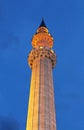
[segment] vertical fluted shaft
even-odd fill
[[[49,57],[43,56],[45,57],[38,57],[33,60],[32,67],[32,74],[31,79],[30,92],[29,101],[28,110],[28,114],[26,130],[56,130],[56,122],[55,113],[54,96],[54,89],[53,85],[52,68],[52,64],[51,59],[47,58]]]

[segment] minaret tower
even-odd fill
[[[40,25],[32,39],[32,44],[33,48],[30,53],[28,57],[28,63],[30,67],[32,70],[31,82],[30,89],[29,103],[28,108],[28,114],[27,121],[26,130],[56,130],[56,122],[55,111],[54,96],[53,79],[52,74],[52,70],[54,67],[56,63],[56,55],[52,49],[53,43],[53,38],[49,32],[48,29],[45,24],[43,18],[41,24],[42,25]]]

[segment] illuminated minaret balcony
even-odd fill
[[[48,29],[47,29],[45,24],[43,20],[42,20],[41,24],[37,30],[35,35],[33,36],[32,40],[32,44],[33,48],[43,47],[52,48],[53,44],[53,38],[48,31]]]
[[[54,96],[53,78],[52,73],[52,67],[53,69],[56,63],[56,55],[54,51],[52,50],[53,42],[53,38],[49,32],[47,27],[46,26],[44,22],[44,20],[42,20],[41,25],[40,25],[32,39],[32,44],[33,48],[30,53],[28,57],[28,63],[30,67],[32,70],[31,83],[30,88],[30,92],[28,108],[28,114],[27,119],[26,130],[56,130],[56,115],[55,111]]]

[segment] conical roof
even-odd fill
[[[41,23],[39,27],[43,27],[47,28],[43,18],[42,19]]]

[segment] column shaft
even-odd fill
[[[54,97],[53,79],[52,76],[52,65],[51,60],[45,57],[41,58],[38,57],[38,58],[34,60],[32,68],[32,75],[31,80],[30,93],[28,109],[28,114],[27,125],[26,130],[56,130],[56,125],[55,114]]]

